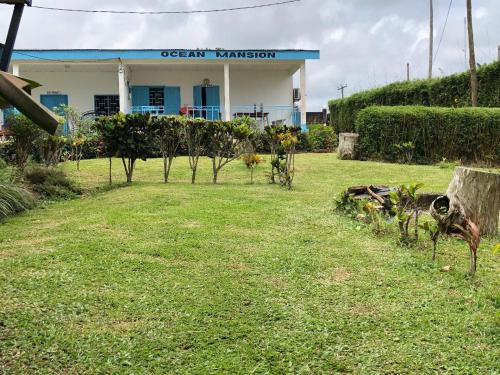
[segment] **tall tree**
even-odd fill
[[[478,80],[477,75],[475,54],[474,43],[473,29],[472,18],[472,0],[466,0],[467,12],[467,25],[468,35],[469,57],[469,61],[471,81],[471,101],[472,107],[478,107]]]
[[[430,79],[432,78],[433,68],[433,45],[434,37],[433,24],[434,24],[433,20],[434,16],[433,7],[433,0],[430,0],[430,24],[429,45],[429,63],[428,78]]]

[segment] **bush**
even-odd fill
[[[495,164],[500,163],[500,109],[490,108],[446,108],[415,106],[405,106],[393,107],[375,106],[364,109],[359,113],[356,123],[356,130],[360,135],[359,153],[362,158],[379,159],[393,162],[408,159],[408,148],[404,146],[412,144],[411,161],[418,163],[431,163],[438,162],[445,158],[449,160],[461,160],[461,162]]]
[[[308,150],[315,152],[332,152],[335,148],[337,144],[337,137],[334,130],[331,126],[320,125],[312,125],[308,126],[309,130],[307,134],[308,146]]]
[[[13,184],[9,183],[0,182],[0,219],[6,218],[4,217],[20,212],[25,211],[30,208],[33,204],[34,200],[30,193],[24,189]]]
[[[82,190],[78,187],[66,176],[64,172],[58,169],[51,167],[36,166],[26,169],[24,177],[31,190],[45,198],[50,200],[69,199],[74,198],[78,195],[82,194]]]
[[[467,72],[429,80],[417,80],[406,82],[398,82],[382,87],[358,93],[344,99],[333,100],[329,102],[331,123],[337,133],[354,131],[357,113],[361,110],[372,105],[390,106],[411,105],[446,107],[463,107],[470,106],[470,74]],[[500,107],[500,61],[487,65],[485,65],[478,69],[479,89],[479,107]]]

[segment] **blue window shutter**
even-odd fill
[[[145,86],[133,86],[132,89],[132,106],[149,106],[149,87]]]
[[[180,110],[181,104],[180,87],[164,87],[164,100],[165,114],[172,115],[178,115]]]
[[[193,89],[193,106],[202,106],[202,90],[201,86],[194,86]]]

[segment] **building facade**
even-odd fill
[[[120,111],[126,113],[149,112],[154,115],[169,114],[183,114],[189,116],[229,120],[236,117],[246,115],[253,117],[263,126],[281,123],[305,126],[307,101],[306,60],[319,59],[319,50],[165,50],[16,50],[12,56],[11,69],[13,74],[39,82],[43,86],[32,91],[32,95],[50,109],[61,104],[68,104],[81,112],[96,115],[108,115]],[[300,74],[300,89],[293,89],[293,75]]]

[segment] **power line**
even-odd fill
[[[453,2],[453,0],[450,0],[450,1],[447,13],[443,27],[438,45],[434,56],[434,60],[435,62],[443,39],[446,28],[450,13]]]
[[[64,60],[47,58],[27,53],[14,50],[13,53],[14,54],[25,56],[35,59],[39,60],[50,61],[55,62],[68,63],[68,60]],[[119,57],[115,57],[117,58],[107,58],[91,60],[86,60],[86,62],[99,62],[110,61],[114,61],[119,59]]]
[[[34,5],[30,7],[45,10],[70,12],[91,13],[100,13],[123,14],[155,15],[170,14],[184,14],[207,13],[212,13],[234,11],[262,8],[278,6],[293,3],[301,2],[303,0],[285,0],[283,1],[253,5],[229,8],[223,8],[199,10],[166,11],[131,11],[109,10],[96,10],[84,9],[62,8],[39,6]]]

